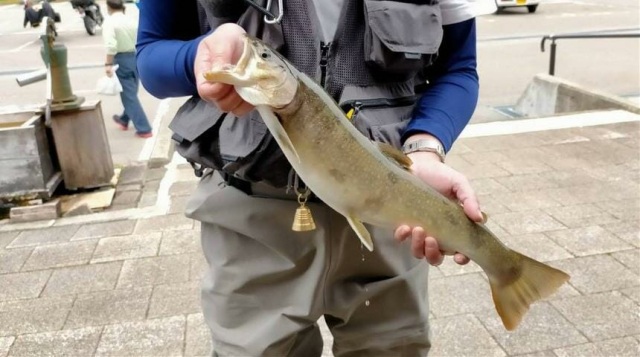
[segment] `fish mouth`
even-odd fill
[[[256,80],[251,78],[247,72],[250,61],[254,54],[253,48],[251,45],[251,38],[246,34],[242,34],[243,46],[243,50],[241,55],[236,64],[230,64],[226,63],[220,64],[214,64],[210,70],[203,73],[206,80],[210,82],[221,83],[232,85],[245,86],[250,86],[256,84]]]

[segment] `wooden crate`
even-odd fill
[[[100,101],[86,101],[80,109],[56,112],[52,112],[52,130],[57,154],[66,189],[92,188],[110,185],[114,172],[114,168],[102,113]]]
[[[20,200],[38,197],[48,199],[61,181],[61,175],[51,154],[47,131],[42,116],[33,112],[12,113],[0,114],[0,200]]]

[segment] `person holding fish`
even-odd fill
[[[446,252],[454,253],[454,262],[465,265],[472,257],[490,276],[498,311],[509,330],[517,326],[529,303],[553,291],[565,276],[502,246],[485,227],[477,198],[466,177],[444,163],[445,155],[472,116],[478,97],[474,13],[466,0],[381,1],[377,0],[269,0],[265,8],[253,1],[206,0],[190,1],[146,0],[141,11],[138,41],[138,65],[143,85],[156,97],[190,96],[170,125],[178,152],[190,162],[201,181],[187,206],[186,215],[201,222],[203,251],[209,266],[202,284],[203,315],[211,331],[215,356],[321,356],[323,343],[317,322],[323,316],[334,338],[333,353],[337,356],[424,356],[430,351],[427,277],[429,265],[441,265]],[[519,276],[530,277],[529,265],[540,278],[521,287]],[[555,282],[547,290],[541,280]],[[489,257],[493,252],[506,259],[496,259]],[[509,286],[519,286],[515,294]]]

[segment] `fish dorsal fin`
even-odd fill
[[[369,251],[373,251],[373,242],[371,236],[369,232],[362,222],[356,217],[351,215],[345,217],[352,228],[362,243]]]
[[[408,171],[413,163],[411,159],[401,151],[389,144],[381,142],[376,142],[379,149],[385,156],[396,163],[401,167]]]

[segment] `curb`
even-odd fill
[[[537,74],[519,98],[515,106],[515,111],[529,117],[543,117],[571,113],[599,110],[608,110],[617,109],[640,114],[640,107],[631,101],[621,97],[590,88],[585,87],[578,84],[558,77],[545,74]]]
[[[166,165],[171,161],[175,148],[175,142],[171,139],[172,135],[172,132],[169,128],[169,124],[175,115],[177,111],[188,98],[174,98],[166,100],[167,105],[163,108],[161,107],[157,110],[162,111],[160,120],[157,124],[157,128],[156,139],[152,150],[147,162],[147,168],[151,169],[164,167]]]

